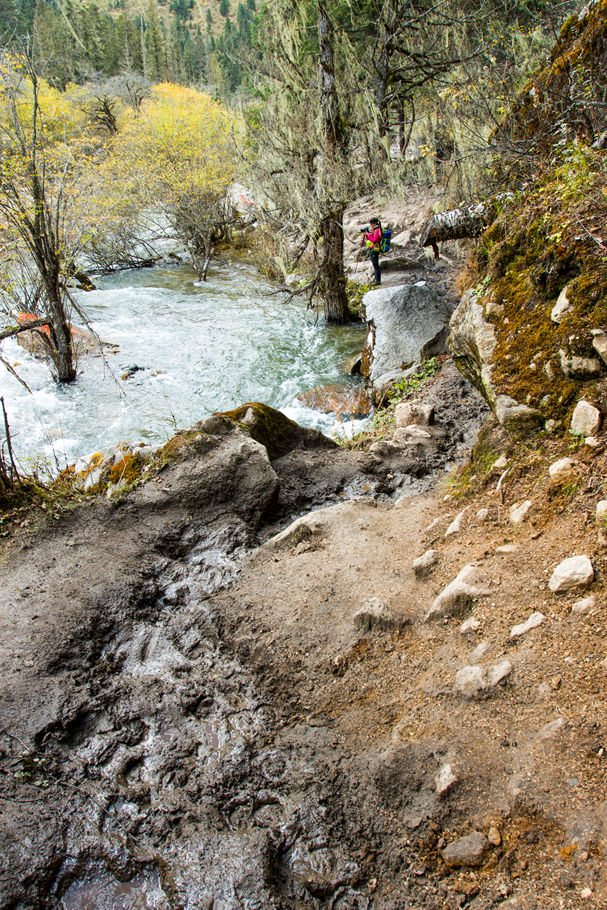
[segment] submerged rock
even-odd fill
[[[297,400],[301,401],[305,406],[324,413],[335,413],[338,417],[346,419],[367,417],[371,410],[371,402],[368,396],[362,388],[334,385],[316,387],[297,396]]]

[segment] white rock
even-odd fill
[[[601,329],[592,329],[593,341],[593,347],[597,352],[603,361],[607,364],[607,333]]]
[[[416,559],[413,563],[413,570],[417,578],[419,578],[427,576],[438,562],[438,552],[434,549],[430,549]]]
[[[456,674],[454,688],[457,693],[468,699],[478,698],[487,691],[488,686],[486,669],[478,665],[470,665],[459,670]]]
[[[418,399],[414,399],[409,401],[403,402],[396,406],[395,413],[396,427],[406,427],[412,425],[431,425],[434,420],[434,408],[431,404],[425,403]]]
[[[511,629],[510,636],[511,639],[515,639],[524,635],[528,632],[542,624],[545,620],[545,616],[540,612],[533,612],[526,621],[520,624],[516,625]]]
[[[284,282],[287,287],[291,287],[300,285],[303,280],[303,275],[296,273],[291,273],[285,277]]]
[[[568,285],[561,292],[551,312],[551,319],[554,323],[559,324],[567,313],[573,309],[568,297]]]
[[[480,508],[476,513],[476,519],[480,522],[485,522],[488,518],[491,511],[487,508]]]
[[[550,360],[545,364],[543,371],[546,375],[550,381],[554,381],[557,377],[558,371],[554,361]]]
[[[594,570],[590,559],[584,555],[577,555],[564,560],[557,566],[553,572],[549,582],[549,589],[554,593],[560,593],[568,591],[574,588],[587,586],[594,581]]]
[[[458,671],[455,678],[454,689],[455,693],[460,695],[467,699],[472,699],[485,697],[501,682],[508,677],[512,670],[511,662],[505,659],[487,669],[477,665],[466,666]]]
[[[463,519],[467,511],[467,508],[464,508],[453,520],[448,527],[445,532],[444,537],[447,538],[452,535],[458,533],[461,529]]]
[[[480,628],[480,624],[479,620],[473,617],[470,617],[461,624],[460,629],[460,633],[465,634],[476,631]]]
[[[412,424],[405,427],[399,427],[394,431],[392,439],[399,446],[409,446],[413,445],[422,446],[427,446],[433,443],[433,437],[432,433],[420,426]]]
[[[517,525],[522,523],[529,511],[532,505],[532,500],[528,500],[522,503],[516,503],[512,505],[509,511],[509,517],[512,524]]]
[[[551,464],[549,468],[549,476],[555,481],[563,481],[570,480],[575,474],[576,463],[571,458],[565,457]]]
[[[581,435],[587,437],[595,436],[599,430],[601,425],[601,413],[599,409],[582,398],[577,404],[573,413],[570,426],[571,432],[577,435]]]
[[[493,688],[509,676],[512,671],[512,665],[509,660],[504,659],[490,667],[488,671],[488,683],[490,688]]]
[[[599,437],[594,436],[589,436],[584,439],[584,445],[593,448],[597,448],[601,445]]]
[[[596,517],[597,521],[603,521],[607,522],[607,500],[601,500],[597,502],[596,509]]]
[[[544,425],[545,429],[549,434],[553,434],[562,427],[562,421],[557,420],[552,418],[547,420]]]
[[[439,769],[435,777],[435,782],[436,792],[439,797],[446,795],[458,781],[458,779],[454,772],[450,763],[444,763]]]
[[[596,598],[593,594],[574,603],[571,608],[571,614],[576,615],[583,615],[594,609],[596,605]]]
[[[453,581],[437,596],[425,618],[426,622],[436,619],[461,614],[472,604],[474,597],[489,596],[491,592],[477,587],[471,583],[477,572],[476,567],[470,564],[464,567]]]
[[[507,467],[508,463],[507,458],[502,454],[494,463],[492,467],[498,469],[502,470]]]
[[[495,549],[496,554],[511,554],[516,552],[518,548],[513,544],[505,544],[499,546]]]

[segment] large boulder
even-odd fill
[[[249,402],[231,411],[220,413],[217,417],[231,420],[249,433],[251,437],[266,448],[269,458],[277,458],[296,448],[336,448],[337,444],[316,430],[305,428],[288,418],[278,410],[259,402]]]
[[[365,346],[366,372],[372,384],[386,374],[404,370],[425,359],[445,352],[450,314],[450,308],[447,301],[425,283],[420,283],[380,289],[367,292],[362,300],[369,329]]]
[[[459,305],[453,314],[450,324],[449,347],[454,361],[467,380],[477,388],[490,405],[494,406],[497,396],[491,382],[491,362],[496,343],[495,327],[486,320],[483,307],[478,301],[474,290],[469,290],[463,294]]]

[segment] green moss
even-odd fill
[[[600,395],[596,383],[571,379],[561,374],[559,352],[563,350],[582,357],[597,357],[592,345],[591,329],[607,327],[607,252],[595,238],[595,234],[607,221],[607,196],[603,190],[607,180],[607,165],[604,155],[586,147],[572,146],[561,150],[545,168],[525,195],[499,215],[480,241],[473,260],[476,272],[468,278],[480,295],[480,302],[491,299],[503,307],[503,315],[489,317],[495,327],[496,345],[492,360],[492,384],[497,390],[539,410],[544,417],[562,419],[568,417],[582,390],[586,396]],[[558,325],[551,321],[551,311],[559,294],[566,285],[571,310]]]
[[[236,409],[221,413],[216,416],[226,418],[238,424],[250,434],[252,438],[267,448],[269,459],[277,458],[293,449],[302,438],[306,431],[279,411],[267,405],[257,402],[251,402],[242,405]]]

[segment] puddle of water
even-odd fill
[[[137,875],[127,881],[120,881],[107,871],[99,871],[84,880],[74,882],[63,897],[60,904],[61,910],[165,910],[167,903],[166,896],[160,886],[158,875],[155,871]]]

